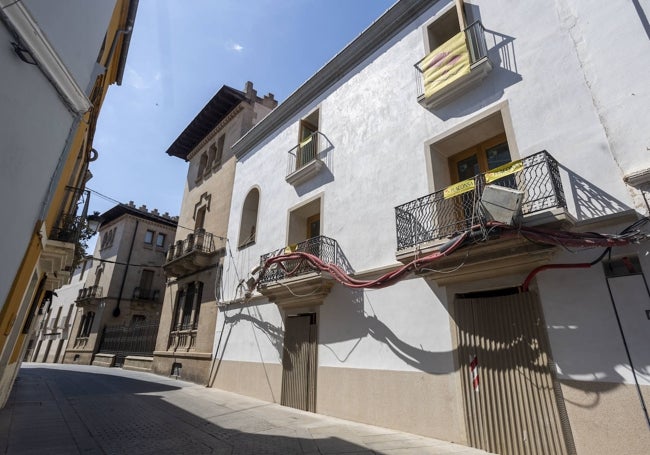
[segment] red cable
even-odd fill
[[[525,279],[521,287],[522,292],[527,292],[530,284],[535,275],[542,271],[549,269],[557,269],[580,268],[589,268],[593,265],[590,263],[581,263],[571,264],[565,263],[563,264],[549,264],[540,266],[532,270]]]
[[[265,261],[259,276],[263,276],[265,272],[271,265],[276,264],[284,270],[287,276],[291,276],[299,270],[305,262],[313,269],[329,273],[338,282],[350,288],[383,288],[402,278],[406,274],[422,267],[441,258],[449,255],[459,248],[467,239],[472,231],[480,226],[474,226],[456,238],[454,242],[443,252],[438,251],[418,259],[412,261],[373,280],[358,280],[351,277],[343,270],[334,264],[326,263],[316,256],[305,252],[298,251],[269,258]],[[528,239],[545,244],[586,248],[623,246],[631,243],[631,239],[588,233],[579,233],[563,231],[554,231],[531,227],[516,227],[494,221],[486,223],[487,228],[497,228],[501,230],[501,237],[515,237],[521,235]],[[533,269],[526,278],[521,287],[524,292],[528,290],[531,281],[539,272],[549,269],[580,268],[590,268],[593,264],[588,263],[579,263],[575,264],[548,264]],[[285,266],[284,261],[299,260],[297,265],[289,271]]]

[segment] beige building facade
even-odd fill
[[[226,241],[235,168],[235,160],[230,147],[277,105],[272,94],[259,98],[252,83],[248,82],[243,91],[226,86],[222,87],[166,151],[168,155],[186,160],[189,164],[175,243],[168,248],[164,266],[165,273],[168,277],[152,371],[164,375],[173,375],[199,383],[206,383],[213,361],[212,350],[218,313],[216,303],[222,292],[223,259],[231,249],[237,249],[239,245]]]
[[[160,320],[166,279],[162,267],[167,249],[174,242],[177,220],[166,213],[161,214],[155,209],[149,211],[144,205],[138,208],[132,203],[118,205],[100,215],[102,220],[91,267],[86,273],[84,284],[75,297],[75,313],[69,342],[65,351],[64,363],[122,365],[124,353],[117,353],[102,344],[106,330],[117,330],[142,325],[157,325]]]

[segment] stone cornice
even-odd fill
[[[215,137],[218,133],[224,129],[226,125],[236,117],[240,112],[244,110],[245,106],[247,103],[246,101],[242,101],[211,131],[207,134],[187,156],[187,161],[190,161],[193,157],[197,155],[202,148]]]
[[[367,29],[327,63],[315,74],[272,111],[232,146],[233,154],[239,159],[298,112],[341,79],[360,63],[377,50],[427,9],[440,0],[401,0],[394,5],[372,24]]]

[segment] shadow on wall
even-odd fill
[[[575,207],[577,219],[582,220],[609,215],[630,210],[630,207],[610,195],[595,185],[559,163],[559,168],[566,173],[569,186],[568,190],[572,196]]]
[[[443,106],[432,110],[432,113],[442,120],[448,120],[452,118],[462,117],[475,112],[482,107],[487,106],[501,99],[506,88],[511,86],[521,81],[522,77],[518,72],[514,42],[515,38],[498,32],[486,29],[485,34],[488,56],[493,68],[484,80],[480,81],[476,86],[470,88],[464,93]]]

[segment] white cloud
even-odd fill
[[[226,48],[229,50],[237,52],[241,52],[245,49],[244,48],[241,44],[232,42],[227,44]]]
[[[136,70],[131,67],[127,66],[125,77],[125,82],[130,86],[137,90],[144,90],[149,88],[149,84],[148,84],[143,76],[139,74]]]

